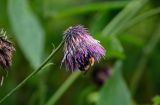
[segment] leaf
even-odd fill
[[[98,105],[131,105],[131,98],[129,90],[128,90],[124,80],[122,77],[121,70],[122,62],[120,61],[118,61],[115,66],[113,70],[114,70],[114,74],[112,76],[101,89],[100,91],[100,95],[98,103]]]
[[[120,41],[126,44],[127,43],[133,45],[137,46],[135,47],[140,47],[140,48],[144,47],[145,44],[144,39],[140,38],[135,35],[120,35],[119,37]]]
[[[50,2],[46,3],[45,8],[46,14],[45,12],[46,16],[51,17],[67,17],[75,15],[83,14],[91,12],[104,11],[106,11],[116,9],[120,9],[124,7],[128,2],[124,1],[114,1],[98,3],[99,2],[95,3],[92,3],[84,5],[78,6],[80,5],[74,6],[72,5],[71,7],[70,4],[73,4],[68,2],[64,3],[65,2],[64,0],[62,4],[62,2],[60,2],[62,6],[63,3],[63,9],[60,7],[54,4],[57,4],[57,0],[56,2],[51,1],[53,2]],[[60,11],[54,11],[58,9]]]
[[[99,36],[95,37],[99,40],[100,40],[100,41],[105,48],[107,52],[107,56],[105,57],[112,58],[118,58],[123,59],[125,57],[123,48],[121,44],[117,38],[113,36],[108,35],[108,36],[104,38],[104,37]]]
[[[15,34],[14,34],[16,38],[21,49],[25,56],[33,67],[36,68],[40,65],[42,58],[44,46],[44,31],[35,15],[33,14],[29,7],[27,0],[9,0],[8,3],[8,10],[10,22],[12,27]]]
[[[160,96],[156,95],[158,96],[155,96],[152,100],[154,104],[152,105],[160,105]]]

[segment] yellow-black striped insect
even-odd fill
[[[80,64],[79,70],[80,69],[82,71],[86,71],[87,70],[92,66],[93,66],[95,61],[94,58],[95,57],[90,57],[90,58],[85,60],[84,63],[85,64]]]

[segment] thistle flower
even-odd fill
[[[5,32],[2,30],[1,29],[0,36],[0,66],[4,69],[6,69],[10,67],[12,63],[12,54],[14,50],[15,52],[15,48],[13,46],[12,42],[11,42],[8,40],[6,34],[5,36],[6,32]]]
[[[93,38],[87,30],[87,29],[80,25],[76,25],[78,26],[69,27],[64,33],[64,37],[63,37],[65,42],[64,43],[64,56],[61,63],[62,64],[64,63],[67,69],[71,70],[72,71],[79,70],[83,71],[88,69],[91,65],[92,67],[95,61],[100,61],[101,58],[105,56],[105,49],[101,46],[99,41]]]

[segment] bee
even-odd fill
[[[80,69],[82,71],[86,71],[87,70],[92,66],[93,66],[95,61],[94,58],[95,57],[90,57],[90,58],[85,60],[84,64],[80,64],[79,70]]]

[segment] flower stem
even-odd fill
[[[152,52],[154,51],[154,49],[158,43],[160,39],[160,22],[159,25],[156,27],[158,27],[155,32],[151,37],[147,45],[144,47],[142,56],[141,57],[138,63],[138,65],[136,69],[134,70],[136,70],[134,74],[133,75],[130,86],[133,96],[134,95],[136,91],[137,87],[138,84],[140,79],[141,79],[141,77],[143,74],[145,70],[145,68],[150,57]]]
[[[129,5],[126,5],[126,7],[113,19],[103,30],[101,34],[103,35],[101,36],[112,35],[117,35],[118,32],[121,31],[121,27],[122,28],[127,24],[125,23],[130,22],[130,19],[131,21],[133,17],[137,15],[137,14],[141,9],[149,0],[132,0],[132,1],[127,4]]]
[[[64,41],[62,41],[56,49],[53,49],[53,51],[51,53],[44,61],[40,66],[39,68],[35,70],[29,75],[20,83],[6,95],[0,100],[0,104],[1,103],[4,101],[11,95],[20,88],[30,79],[35,75],[41,70],[45,68],[43,67],[46,67],[46,64],[50,61],[54,54],[55,55],[57,51],[58,53],[58,51],[61,47],[63,45]]]
[[[81,73],[82,72],[75,72],[71,74],[68,78],[60,87],[56,92],[57,93],[53,94],[49,100],[45,105],[54,105],[63,94],[72,84],[79,76]]]
[[[154,16],[160,14],[160,7],[153,9],[142,14],[134,18],[129,22],[128,21],[124,27],[122,27],[122,28],[119,32],[119,33],[123,32],[129,28],[130,28],[136,24],[140,23],[140,22],[144,21],[144,20]]]

